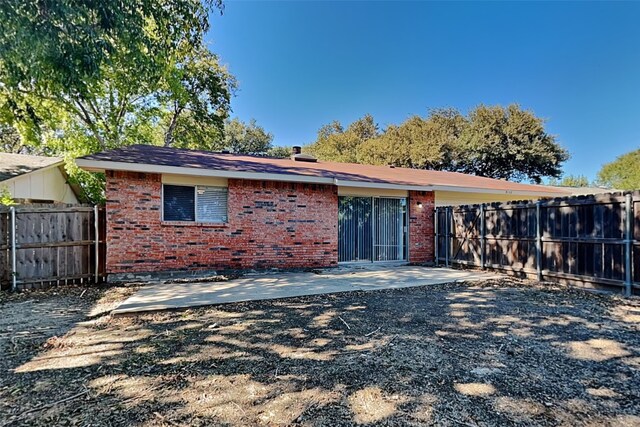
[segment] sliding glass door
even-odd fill
[[[339,245],[338,243],[339,262],[373,261],[372,232],[372,199],[363,197],[339,197]]]
[[[361,197],[341,196],[339,200],[339,262],[376,261],[399,261],[406,260],[407,244],[406,234],[407,230],[406,205],[406,198]]]

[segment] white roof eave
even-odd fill
[[[91,171],[115,170],[148,173],[171,174],[191,176],[228,178],[274,181],[307,183],[314,184],[327,184],[347,187],[389,189],[415,191],[446,191],[466,193],[503,194],[518,196],[530,196],[528,195],[554,197],[563,196],[559,193],[541,190],[524,190],[492,189],[476,187],[466,187],[447,185],[419,185],[358,181],[350,181],[334,178],[308,175],[255,172],[233,171],[147,164],[110,161],[81,159],[76,160],[78,167]]]

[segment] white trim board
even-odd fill
[[[424,186],[418,185],[363,181],[350,181],[327,177],[297,174],[252,172],[246,172],[159,165],[82,159],[77,159],[76,162],[78,166],[86,170],[99,171],[112,170],[164,174],[206,177],[232,178],[252,180],[291,182],[319,184],[323,184],[359,188],[422,191],[450,191],[467,193],[505,194],[517,196],[527,196],[531,195],[538,196],[560,197],[564,194],[549,191],[492,189],[477,187],[464,187],[452,185],[428,185]]]

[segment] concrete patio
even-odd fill
[[[261,300],[355,291],[369,291],[421,286],[460,281],[489,279],[498,275],[483,272],[401,265],[369,265],[353,265],[313,272],[287,272],[252,274],[224,282],[162,283],[152,283],[143,287],[114,310],[113,314],[130,314],[151,311],[177,309],[254,300]]]

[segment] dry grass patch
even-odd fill
[[[315,426],[384,425],[639,425],[640,355],[640,326],[633,316],[640,312],[640,302],[507,280],[443,285],[387,291],[359,292],[233,304],[175,312],[151,313],[139,316],[111,318],[108,311],[131,292],[131,288],[92,289],[73,288],[9,298],[0,303],[0,371],[0,418],[7,426],[96,425],[124,426],[295,425]]]

